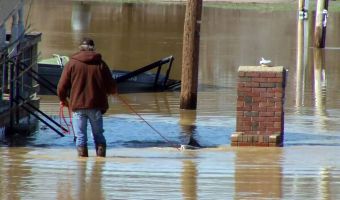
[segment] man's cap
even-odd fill
[[[84,38],[81,43],[80,45],[85,45],[94,47],[95,45],[94,46],[94,41],[90,38]]]

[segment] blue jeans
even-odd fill
[[[106,140],[103,134],[104,131],[103,126],[103,119],[101,111],[97,109],[81,109],[74,111],[72,115],[73,121],[73,126],[76,138],[76,146],[78,147],[82,147],[87,146],[87,126],[89,120],[92,130],[92,134],[94,141],[95,144],[105,144],[106,146]]]

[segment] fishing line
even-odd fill
[[[176,144],[174,143],[169,140],[164,136],[155,128],[142,117],[128,102],[121,96],[117,94],[116,96],[120,99],[123,103],[124,104],[135,114],[143,121],[156,133],[168,143],[173,147],[177,149],[178,150],[180,150],[180,147],[178,147],[182,145]]]

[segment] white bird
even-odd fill
[[[267,67],[271,66],[271,60],[267,60],[262,57],[259,63],[260,63],[261,66],[269,66]]]

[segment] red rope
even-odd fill
[[[72,118],[71,113],[69,108],[68,106],[69,118],[69,122],[68,124],[64,115],[64,105],[60,105],[59,116],[60,121],[60,125],[62,125],[64,123],[67,128],[67,130],[66,132],[63,128],[63,132],[66,134],[70,134],[72,129],[73,135],[75,135],[74,128],[73,130]]]
[[[67,107],[68,109],[69,116],[70,122],[70,124],[74,137],[75,140],[75,132],[73,127],[72,116],[72,112],[71,112],[69,107]]]
[[[179,145],[176,144],[170,141],[164,136],[156,129],[143,118],[134,108],[130,105],[129,104],[125,99],[117,94],[116,97],[117,95],[119,99],[134,113],[142,120],[156,133],[168,143],[175,148],[177,148],[179,151],[180,149]]]

